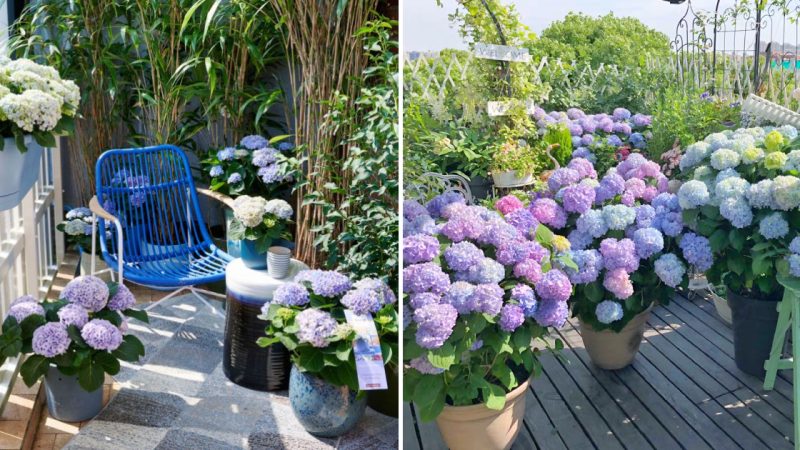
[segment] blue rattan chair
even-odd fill
[[[187,289],[202,299],[198,292],[208,295],[220,295],[215,293],[195,288],[196,285],[224,280],[226,266],[233,258],[213,245],[207,231],[199,206],[197,194],[187,157],[179,148],[168,144],[153,147],[105,151],[96,163],[96,195],[90,203],[90,208],[99,220],[99,229],[104,229],[105,221],[113,223],[116,232],[100,238],[102,257],[109,266],[117,271],[120,284],[124,278],[138,284],[158,289],[177,289],[169,297]],[[230,198],[205,190],[200,191],[231,205]]]

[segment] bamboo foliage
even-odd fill
[[[314,245],[315,233],[326,224],[322,203],[341,205],[347,200],[346,190],[326,188],[335,178],[340,186],[349,186],[350,179],[342,179],[342,168],[333,161],[345,161],[348,156],[348,146],[341,144],[350,133],[351,129],[324,126],[331,105],[341,94],[349,103],[346,108],[355,108],[353,101],[356,97],[358,85],[354,80],[360,77],[367,62],[357,31],[367,22],[376,5],[376,0],[350,1],[286,0],[269,0],[284,23],[286,46],[290,53],[290,78],[294,93],[294,131],[296,142],[303,149],[308,176],[298,187],[296,250],[298,258],[316,267],[325,262],[325,257]],[[316,193],[321,193],[325,197],[317,201],[302,201]]]

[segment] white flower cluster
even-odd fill
[[[235,199],[234,204],[234,217],[247,227],[252,229],[262,223],[268,201],[261,197],[253,197],[244,195]]]
[[[0,57],[0,121],[10,121],[25,132],[42,131],[52,131],[64,116],[75,116],[80,102],[80,91],[77,85],[69,80],[62,80],[54,68],[41,65],[27,59],[11,60],[5,57]]]
[[[272,214],[283,220],[288,220],[293,214],[293,209],[290,204],[283,200],[277,199],[272,200],[268,201],[265,207],[265,213]]]

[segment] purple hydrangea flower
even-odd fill
[[[631,118],[631,113],[629,110],[620,107],[613,110],[613,117],[615,121],[622,121],[627,120]]]
[[[515,265],[513,272],[516,277],[524,279],[534,284],[538,283],[541,280],[542,272],[540,264],[536,261],[532,259],[527,259]]]
[[[585,185],[579,184],[566,187],[563,191],[563,208],[568,212],[583,214],[590,209],[595,200],[595,191],[592,187]]]
[[[711,268],[713,261],[713,255],[709,240],[694,233],[688,232],[682,238],[679,245],[682,250],[684,258],[698,270],[703,272]]]
[[[566,321],[569,311],[568,307],[566,302],[558,302],[549,301],[540,303],[533,317],[540,326],[549,327],[561,328]]]
[[[245,137],[241,140],[240,145],[250,150],[254,150],[263,148],[268,147],[269,143],[267,139],[261,136],[257,135],[250,135]]]
[[[464,196],[456,192],[446,192],[446,193],[438,195],[429,201],[426,205],[427,210],[432,217],[437,218],[441,216],[441,209],[445,206],[452,203],[460,203],[465,204]]]
[[[490,244],[496,247],[506,242],[510,241],[523,239],[522,235],[514,226],[510,225],[503,219],[494,219],[486,221],[483,234],[476,241],[482,244]]]
[[[540,281],[535,285],[536,292],[541,299],[546,302],[566,302],[569,298],[572,292],[572,286],[567,275],[557,269],[553,269],[543,274]]]
[[[464,281],[457,281],[451,284],[441,299],[443,303],[451,304],[460,314],[469,314],[474,310],[474,306],[472,296],[475,291],[475,287],[474,285]]]
[[[301,306],[309,303],[310,299],[309,293],[306,287],[300,283],[292,282],[281,284],[274,292],[272,302],[276,304],[288,306]],[[270,303],[265,303],[263,312],[266,313]]]
[[[465,272],[459,272],[464,280],[472,282],[476,284],[499,283],[505,278],[505,270],[504,266],[493,259],[485,257],[472,266]]]
[[[26,294],[12,301],[9,306],[13,306],[20,303],[38,303],[38,300],[34,296],[27,294]]]
[[[81,330],[81,336],[91,348],[97,350],[112,351],[117,349],[121,344],[123,340],[123,335],[121,331],[109,321],[102,319],[91,319]]]
[[[607,137],[607,145],[614,147],[620,147],[624,145],[623,141],[616,135],[611,135]]]
[[[500,286],[495,283],[486,283],[477,285],[470,299],[473,311],[482,313],[494,316],[498,314],[502,308],[504,291]]]
[[[586,115],[583,111],[578,108],[569,108],[566,112],[568,118],[572,120],[580,119],[586,117]]]
[[[524,207],[524,205],[520,199],[513,195],[507,195],[495,202],[495,208],[499,211],[504,215],[511,213]]]
[[[431,349],[440,348],[452,333],[455,326],[458,313],[454,307],[449,304],[443,303],[439,304],[432,304],[424,306],[414,311],[413,319],[417,324],[416,340],[417,344],[424,348]]]
[[[344,295],[340,301],[342,305],[359,315],[378,312],[383,306],[395,303],[396,299],[395,295],[386,283],[379,279],[371,278],[364,278],[355,283],[354,288]]]
[[[652,121],[652,117],[647,115],[641,114],[636,114],[632,116],[631,121],[635,127],[640,128],[646,127],[651,125]]]
[[[428,292],[424,293],[410,294],[408,303],[412,308],[417,309],[429,304],[435,304],[439,303],[442,299],[441,295],[433,293]]]
[[[497,261],[502,264],[508,266],[516,264],[526,259],[530,258],[533,253],[539,253],[540,245],[534,241],[521,240],[519,241],[512,241],[502,244],[497,248],[496,257]]]
[[[418,217],[423,216],[429,216],[428,210],[423,206],[415,200],[404,200],[403,205],[403,215],[407,220],[412,221]]]
[[[517,301],[523,311],[525,317],[533,317],[536,311],[538,304],[534,291],[530,286],[523,284],[518,284],[511,289],[511,299]]]
[[[566,212],[554,200],[547,198],[540,198],[531,203],[530,207],[530,211],[535,219],[543,224],[551,226],[557,229],[563,228],[566,224],[567,216]]]
[[[444,372],[444,370],[433,366],[427,357],[423,355],[413,359],[409,361],[409,366],[414,369],[424,374],[431,375],[436,375],[440,374]]]
[[[539,223],[532,213],[526,209],[520,209],[508,214],[506,218],[507,223],[513,226],[521,233],[528,236],[532,236],[539,224]]]
[[[220,177],[224,172],[223,168],[219,165],[214,165],[209,171],[209,175],[212,177]]]
[[[655,209],[650,205],[645,205],[636,206],[636,225],[642,228],[651,227],[656,214]]]
[[[107,303],[109,295],[109,289],[105,282],[99,278],[92,276],[78,276],[67,284],[61,294],[61,298],[67,300],[71,303],[79,304],[91,312],[95,312],[99,311],[105,307]]]
[[[483,251],[470,242],[463,241],[452,245],[444,251],[444,257],[449,268],[455,271],[466,271],[471,267],[475,265],[483,259],[484,255]]]
[[[509,333],[514,331],[524,322],[525,318],[523,308],[517,305],[509,304],[503,306],[500,315],[499,325],[501,329]]]
[[[567,167],[576,171],[581,179],[588,178],[597,179],[597,174],[591,162],[584,158],[576,157],[578,158],[574,158],[569,162]]]
[[[662,233],[658,230],[654,228],[641,228],[633,232],[633,240],[636,252],[639,258],[646,259],[661,251],[664,246],[664,241]]]
[[[32,348],[34,353],[45,357],[50,358],[63,354],[67,351],[71,343],[71,340],[68,334],[66,325],[58,322],[51,322],[45,324],[34,331],[32,339]]]
[[[312,291],[316,294],[325,297],[335,297],[345,293],[351,288],[352,284],[350,280],[347,276],[335,271],[315,270],[303,270],[295,276],[295,282],[310,282]]]
[[[7,315],[15,318],[17,322],[21,322],[28,317],[32,315],[37,315],[44,316],[44,310],[42,306],[38,303],[28,302],[24,302],[16,304],[10,307]]]
[[[88,310],[77,304],[67,304],[57,311],[60,322],[66,326],[74,325],[80,329],[89,321]]]
[[[259,167],[265,167],[269,165],[277,162],[277,158],[278,152],[273,148],[260,148],[262,149],[255,150],[252,154],[252,162],[254,166]]]
[[[297,336],[300,342],[310,343],[314,347],[323,348],[328,346],[328,341],[335,333],[338,325],[336,320],[327,312],[314,308],[310,308],[302,311],[295,317],[295,322],[298,327]]]
[[[613,132],[613,128],[614,122],[610,119],[605,118],[607,119],[602,119],[597,121],[597,129],[603,132],[604,133],[611,133]]]
[[[257,172],[258,177],[261,179],[264,184],[271,184],[282,181],[286,178],[280,173],[280,167],[276,164],[271,164],[261,168]]]
[[[594,136],[591,134],[586,134],[582,136],[581,141],[580,143],[582,147],[589,147],[594,141]],[[575,156],[574,153],[573,156]]]
[[[667,253],[657,259],[654,265],[655,272],[664,283],[671,287],[675,288],[682,282],[686,269],[677,256],[671,253]]]
[[[600,272],[604,266],[603,260],[600,253],[593,248],[588,250],[574,250],[570,252],[572,259],[578,267],[577,271],[570,268],[565,268],[565,272],[568,274],[570,281],[574,284],[584,284],[591,283],[597,280]]]
[[[619,122],[614,124],[613,128],[613,132],[623,134],[627,136],[631,134],[632,132],[631,126],[628,124],[623,122]]]
[[[620,299],[625,299],[633,295],[634,289],[628,273],[623,268],[618,268],[606,271],[603,285],[607,290]]]
[[[426,235],[414,235],[403,239],[402,241],[404,264],[414,264],[431,261],[439,255],[439,251],[440,245],[439,240],[434,237]]]
[[[600,184],[596,189],[596,203],[601,203],[623,193],[625,186],[625,179],[621,176],[615,173],[610,173],[602,178]]]
[[[459,242],[468,239],[477,239],[484,232],[485,222],[478,218],[465,215],[457,215],[442,226],[440,232],[454,242]]]
[[[241,183],[243,180],[242,176],[238,172],[234,172],[228,177],[227,182],[228,184],[232,184],[233,185]]]
[[[637,270],[639,266],[639,258],[636,253],[635,243],[630,239],[626,238],[619,240],[612,238],[607,238],[601,241],[600,252],[604,259],[605,268],[609,270],[618,269],[623,269],[626,273],[631,273]]]
[[[404,292],[409,293],[436,292],[435,293],[442,294],[446,291],[450,283],[448,275],[443,272],[440,266],[432,263],[424,263],[407,266],[403,270],[403,284]]]
[[[577,170],[570,168],[561,168],[552,172],[547,181],[549,190],[554,193],[563,187],[579,182],[581,178],[580,174]]]
[[[114,296],[109,299],[107,307],[114,311],[123,311],[128,309],[135,305],[136,301],[134,295],[127,286],[120,284]]]

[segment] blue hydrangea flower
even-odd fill
[[[662,281],[667,285],[674,288],[678,286],[682,282],[686,269],[677,256],[671,253],[666,253],[657,259],[654,265],[655,272]]]
[[[298,273],[295,277],[295,281],[300,283],[309,282],[313,293],[325,297],[335,297],[343,294],[351,288],[352,284],[351,280],[345,275],[335,271],[317,270],[305,270]]]
[[[386,283],[379,279],[373,278],[364,278],[354,284],[354,288],[345,294],[340,301],[342,305],[351,310],[356,314],[361,315],[369,313],[376,313],[386,305],[392,304],[396,302],[396,297]]]
[[[255,150],[252,155],[252,162],[254,166],[261,167],[265,167],[276,162],[277,162],[277,151],[273,148],[260,148],[262,149]]]
[[[71,340],[68,334],[66,325],[58,322],[49,322],[38,328],[34,331],[32,339],[32,349],[34,353],[45,357],[50,358],[63,354],[67,351],[71,343]]]
[[[219,165],[215,165],[210,169],[209,174],[212,177],[220,177],[224,172],[223,168]]]
[[[81,330],[81,336],[88,345],[95,350],[114,351],[120,346],[123,340],[123,336],[121,331],[109,321],[102,319],[91,319]]]
[[[679,245],[682,250],[683,255],[687,262],[693,265],[698,271],[703,272],[711,268],[713,261],[713,255],[708,238],[690,232],[683,235]]]
[[[750,184],[744,179],[736,177],[731,177],[723,180],[718,183],[715,188],[715,193],[718,199],[735,198],[741,198],[746,196],[749,191]]]
[[[569,253],[573,261],[578,267],[578,271],[568,267],[564,269],[570,280],[574,284],[584,284],[591,283],[597,280],[600,272],[604,267],[603,258],[597,250],[593,249],[587,250],[573,250]]]
[[[539,306],[534,314],[534,318],[538,324],[544,327],[550,327],[561,328],[565,323],[569,313],[569,309],[566,302],[546,301],[548,302],[541,302]]]
[[[240,145],[250,150],[255,150],[264,148],[268,146],[269,144],[268,140],[262,136],[256,135],[250,135],[245,137],[241,140]]]
[[[606,324],[609,324],[623,318],[624,312],[622,307],[618,302],[610,300],[606,300],[599,303],[596,308],[595,313],[599,322]]]
[[[603,218],[609,229],[614,230],[623,230],[627,227],[635,222],[636,218],[636,211],[634,208],[624,205],[605,205],[602,209]]]
[[[685,209],[692,209],[707,204],[710,198],[710,195],[706,184],[700,181],[694,180],[690,180],[681,185],[678,191],[678,198],[680,206]]]
[[[774,209],[773,207],[774,203],[772,197],[772,187],[773,181],[770,179],[766,179],[753,184],[751,184],[746,195],[748,201],[751,206],[755,208],[769,208]]]
[[[228,147],[217,152],[217,159],[220,161],[229,161],[234,159],[235,157],[235,151],[236,149],[232,147]]]
[[[796,277],[800,277],[800,254],[795,253],[788,256],[789,267],[789,271],[791,275]]]
[[[791,252],[800,254],[800,236],[796,236],[791,242],[789,246],[789,249]]]
[[[301,306],[309,303],[310,299],[309,293],[305,286],[299,283],[293,282],[289,282],[281,285],[274,291],[272,302],[276,304],[288,306]],[[266,303],[262,312],[266,314],[270,303]]]
[[[441,302],[453,306],[459,314],[470,314],[474,309],[474,305],[472,296],[475,291],[475,285],[472,284],[465,281],[456,281],[450,285],[442,297]]]
[[[641,228],[633,232],[633,239],[635,246],[636,253],[641,259],[646,259],[661,251],[664,247],[664,241],[662,233],[658,230],[654,228]]]
[[[529,318],[534,316],[538,305],[534,291],[530,286],[523,284],[518,284],[511,289],[511,299],[517,301],[518,303],[523,309],[524,316]]]
[[[297,336],[300,342],[310,343],[313,347],[321,348],[328,347],[329,339],[335,334],[338,324],[336,320],[327,312],[314,308],[310,308],[302,311],[295,316],[295,323],[298,328]]]
[[[787,235],[789,231],[789,223],[785,220],[780,212],[775,212],[762,219],[759,224],[759,233],[767,239],[776,239],[781,238]]]
[[[505,277],[505,267],[501,264],[493,259],[485,257],[472,266],[465,272],[461,272],[466,280],[478,284],[500,283]]]
[[[751,208],[744,198],[729,198],[721,201],[720,206],[720,214],[724,217],[729,220],[732,225],[737,228],[743,228],[749,226],[752,222],[753,216]]]
[[[264,184],[271,184],[283,181],[287,178],[281,173],[280,166],[277,164],[271,164],[264,167],[258,169],[257,174]]]
[[[285,152],[291,150],[295,148],[294,144],[293,144],[289,142],[282,142],[278,144],[278,150],[282,152]]]
[[[241,174],[235,172],[228,177],[227,182],[229,184],[238,184],[242,182],[243,180]]]
[[[598,210],[589,210],[579,216],[576,222],[576,226],[578,231],[589,235],[595,238],[598,238],[606,234],[608,230],[608,226],[605,221],[603,213]]]

